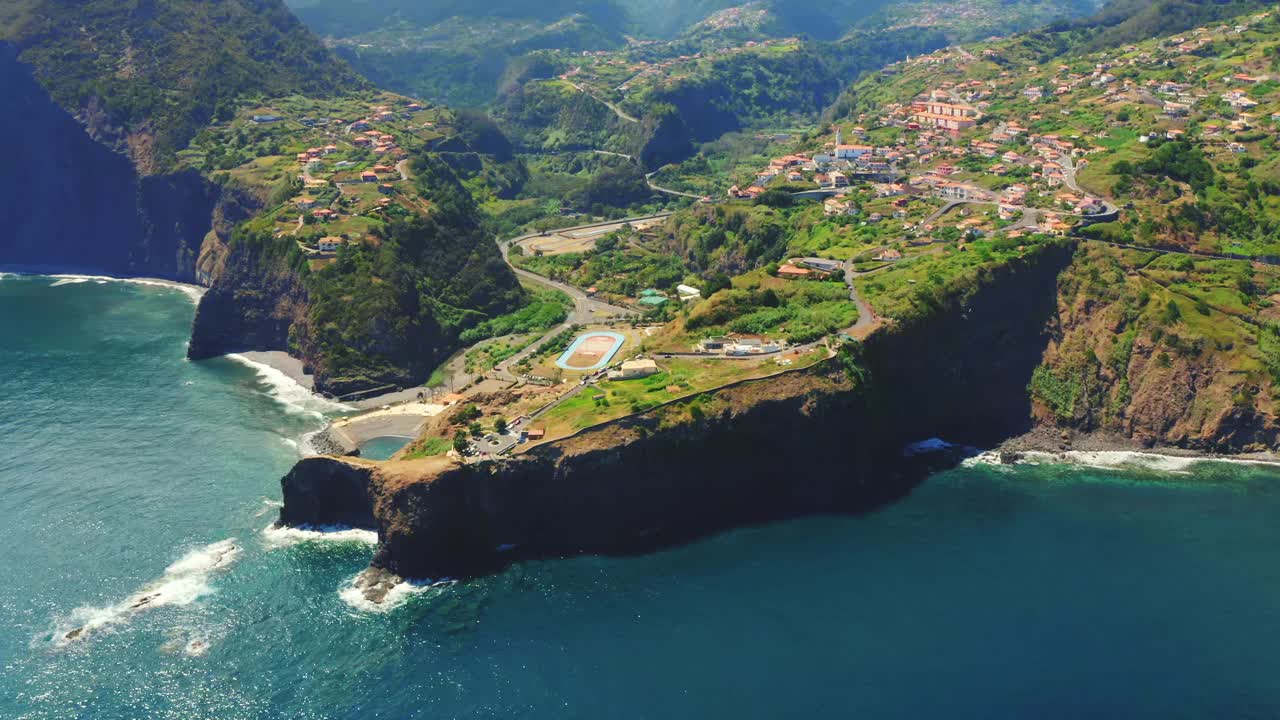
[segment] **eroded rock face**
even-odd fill
[[[305,323],[309,305],[309,294],[300,276],[276,260],[261,258],[250,252],[231,249],[212,288],[201,298],[194,322],[188,356],[195,360],[218,356],[226,353],[253,350],[271,350],[290,351],[290,332],[293,327]]]
[[[1188,323],[1161,319],[1163,288],[1140,271],[1120,262],[1125,258],[1112,248],[1086,243],[1063,276],[1043,358],[1044,369],[1062,385],[1057,405],[1040,396],[1035,407],[1036,422],[1043,427],[1064,427],[1079,432],[1114,436],[1144,447],[1169,447],[1227,453],[1269,450],[1280,444],[1280,415],[1274,385],[1258,352],[1256,336],[1238,330],[1235,318],[1200,316],[1203,322],[1222,323],[1220,337],[1210,336]],[[1148,293],[1146,301],[1139,302],[1139,291]]]
[[[281,481],[284,503],[280,515],[280,524],[296,526],[322,526],[335,525],[374,529],[377,525],[374,515],[374,499],[377,471],[375,466],[369,463],[344,462],[323,457],[301,459]]]
[[[124,275],[147,275],[197,283],[196,261],[222,191],[194,171],[141,177],[129,158],[94,140],[81,122],[61,108],[32,76],[30,68],[18,61],[14,47],[0,43],[0,85],[5,91],[0,103],[0,134],[6,170],[0,177],[0,263]]]
[[[1043,330],[1054,306],[1056,276],[1071,256],[1067,247],[1002,271],[971,296],[926,323],[877,336],[865,346],[866,382],[854,381],[840,361],[712,392],[696,416],[681,402],[539,446],[508,461],[463,465],[441,461],[425,464],[318,458],[301,461],[283,481],[285,502],[280,519],[287,524],[375,523],[381,541],[373,565],[401,577],[458,577],[491,571],[514,558],[582,553],[624,553],[648,550],[736,526],[816,513],[858,512],[900,497],[936,466],[901,456],[903,444],[937,435],[958,442],[989,443],[1026,429],[1031,419],[1026,384],[1044,349]]]

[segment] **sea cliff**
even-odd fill
[[[18,61],[16,47],[0,42],[0,87],[5,88],[5,99],[0,104],[0,135],[21,141],[5,142],[7,171],[0,176],[0,222],[6,230],[0,237],[0,257],[8,265],[23,265],[124,275],[145,275],[198,283],[197,260],[223,194],[221,188],[194,171],[141,175],[130,158],[91,136],[91,132],[110,134],[110,128],[94,126],[105,121],[91,109],[80,119],[59,105],[33,76],[31,67]]]
[[[569,438],[536,446],[508,460],[464,465],[440,459],[382,463],[324,457],[302,460],[283,480],[283,524],[355,524],[378,529],[380,542],[373,566],[403,576],[424,577],[457,576],[486,572],[515,557],[641,551],[736,526],[816,513],[858,512],[909,492],[923,474],[919,460],[902,456],[904,444],[934,436],[983,445],[1028,430],[1032,412],[1026,388],[1046,344],[1044,331],[1056,305],[1056,278],[1071,259],[1071,247],[1059,244],[994,271],[978,288],[924,320],[872,336],[857,358],[846,354],[814,367],[709,393],[698,414],[680,402],[583,431]]]

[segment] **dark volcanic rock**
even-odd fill
[[[369,467],[332,461],[322,457],[303,459],[281,480],[289,499],[280,514],[280,523],[286,525],[337,525],[366,528],[376,527],[373,511],[373,492],[372,475]]]
[[[935,436],[970,444],[988,444],[1025,430],[1031,421],[1027,382],[1043,351],[1045,324],[1055,305],[1055,278],[1071,257],[1065,246],[996,271],[975,294],[928,321],[874,336],[864,347],[867,378],[855,383],[838,359],[810,369],[717,390],[698,420],[678,403],[584,431],[571,438],[539,446],[509,461],[461,465],[440,460],[379,463],[320,458],[301,461],[282,482],[285,505],[280,518],[286,524],[374,521],[381,541],[373,565],[405,577],[462,576],[490,571],[513,558],[581,553],[625,553],[651,549],[735,526],[810,514],[862,511],[899,498],[935,467],[927,457],[905,458],[899,450],[908,442]]]
[[[30,68],[18,61],[14,47],[0,43],[0,139],[5,170],[0,176],[0,263],[126,275],[149,275],[196,283],[196,261],[221,190],[194,171],[140,177],[130,160],[91,138],[82,124],[53,101],[32,75]]]
[[[290,331],[292,326],[305,322],[309,298],[305,285],[299,275],[276,261],[262,259],[252,253],[233,248],[217,281],[201,299],[194,322],[188,356],[197,360],[234,352],[253,350],[290,350]]]

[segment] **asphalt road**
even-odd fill
[[[662,193],[675,196],[695,199],[696,200],[702,200],[704,196],[683,192],[661,187],[653,183],[651,179],[657,172],[652,172],[645,175],[645,179],[648,186],[651,190]]]
[[[573,307],[564,322],[550,330],[523,350],[497,365],[491,374],[505,381],[515,382],[519,379],[510,372],[511,368],[534,353],[543,343],[573,326],[593,324],[637,314],[635,310],[616,306],[591,297],[578,288],[514,266],[509,259],[510,248],[532,238],[540,237],[543,233],[530,233],[498,244],[503,260],[517,276],[533,283],[557,290],[569,296],[573,302]],[[669,214],[617,220],[617,224],[667,217]],[[560,229],[559,232],[587,229],[602,226],[602,222],[587,225]]]

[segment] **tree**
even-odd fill
[[[508,428],[508,424],[505,418],[499,417],[494,420],[494,429],[497,434],[505,434]]]
[[[468,454],[469,448],[469,443],[466,436],[462,431],[455,434],[453,441],[453,447],[455,451],[462,455]]]
[[[726,272],[717,272],[708,279],[704,285],[704,296],[709,297],[718,291],[732,287],[731,279]]]
[[[455,421],[458,424],[463,424],[481,417],[481,412],[475,404],[469,404],[456,414]]]
[[[479,437],[484,434],[484,430],[482,425],[477,421],[470,423],[469,430],[470,434],[474,437]]]

